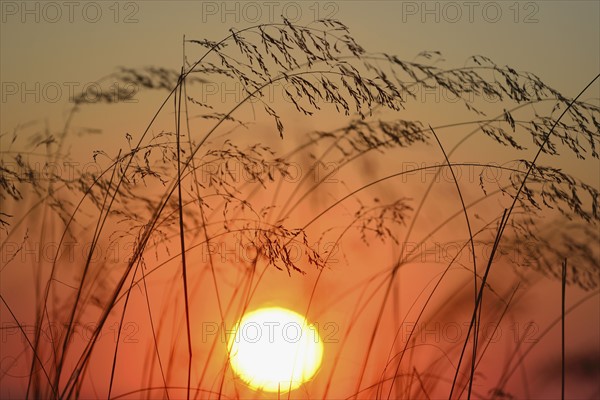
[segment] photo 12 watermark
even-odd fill
[[[445,23],[449,24],[462,23],[489,23],[493,24],[506,21],[518,24],[531,24],[539,22],[540,6],[539,2],[526,1],[423,1],[402,1],[401,8],[401,22],[406,23],[410,22],[429,23]]]
[[[399,337],[402,343],[412,342],[420,343],[451,344],[462,343],[466,340],[473,342],[473,329],[470,322],[447,321],[447,322],[432,321],[430,322],[406,322],[401,325],[399,331]],[[503,338],[515,343],[537,343],[539,340],[539,325],[532,321],[521,323],[515,322],[503,327],[496,320],[478,324],[479,340],[491,343],[499,343]]]
[[[210,242],[201,247],[201,262],[206,263],[218,261],[222,264],[231,263],[239,264],[243,262],[251,264],[255,262],[258,257],[266,256],[264,252],[268,245],[259,243],[245,242],[239,240],[228,242]],[[285,258],[287,262],[294,264],[300,263],[305,260],[308,254],[313,252],[320,255],[329,264],[334,264],[340,262],[341,246],[337,241],[328,241],[320,242],[310,245],[298,240],[292,240],[285,244]]]
[[[104,326],[99,331],[99,325],[94,322],[74,322],[70,327],[69,341],[80,341],[84,343],[103,338],[110,338],[116,343],[118,341],[124,343],[138,343],[140,329],[138,323],[131,321],[127,321],[122,324],[116,322],[108,326]],[[12,341],[17,340],[24,344],[28,343],[23,333],[30,338],[34,337],[39,330],[40,336],[40,340],[50,343],[57,343],[64,337],[69,327],[68,322],[50,322],[39,326],[28,324],[23,324],[19,326],[13,323],[3,322],[1,326],[1,335],[0,344],[5,345]]]
[[[27,378],[44,366],[47,370],[55,358],[51,351],[43,351],[41,349],[60,345],[69,331],[68,343],[77,345],[106,340],[123,345],[136,345],[140,343],[140,328],[138,323],[132,321],[116,322],[110,325],[102,326],[95,322],[74,322],[70,325],[66,322],[51,321],[41,325],[29,324],[17,324],[10,322],[3,322],[0,327],[0,346],[4,349],[9,348],[16,349],[20,346],[24,349],[31,349],[29,347],[36,337],[38,338],[37,347],[37,358],[39,362],[34,364],[33,369],[31,363],[23,355],[24,353],[8,355],[4,350],[0,361],[0,369],[1,373],[14,378]]]
[[[407,262],[412,263],[462,263],[471,264],[474,262],[473,255],[478,259],[485,260],[489,260],[493,253],[497,257],[502,256],[507,258],[511,263],[520,266],[536,265],[536,259],[534,255],[538,253],[540,248],[540,242],[535,240],[521,240],[510,243],[503,243],[496,245],[491,241],[474,241],[475,252],[471,252],[470,242],[468,238],[462,241],[440,241],[402,242],[401,244],[405,250],[407,255]]]
[[[215,184],[224,181],[231,184],[252,183],[258,183],[268,177],[274,180],[281,181],[285,183],[295,184],[306,180],[320,184],[335,184],[339,183],[337,176],[339,168],[337,163],[316,161],[311,165],[307,165],[295,162],[288,162],[284,164],[274,162],[254,163],[247,163],[236,160],[222,160],[209,161],[204,163],[197,168],[197,175],[198,181],[205,185]]]
[[[28,82],[4,81],[1,83],[2,103],[14,102],[27,103],[53,103],[66,102],[79,104],[84,103],[97,103],[101,102],[116,103],[138,103],[136,96],[139,90],[138,85],[132,82],[115,82],[105,86],[95,82]]]
[[[227,344],[233,341],[237,342],[256,343],[260,342],[267,343],[297,343],[306,335],[308,335],[308,340],[318,343],[338,343],[339,339],[340,327],[338,323],[331,321],[319,323],[320,322],[313,322],[303,325],[294,321],[281,322],[276,320],[270,321],[266,321],[257,322],[253,321],[248,321],[240,325],[236,324],[229,326],[225,323],[203,321],[201,325],[201,333],[202,343],[208,343],[217,339],[220,343]]]
[[[45,23],[49,24],[60,23],[97,23],[104,21],[115,23],[125,23],[130,24],[139,22],[140,8],[140,3],[131,1],[9,1],[0,2],[2,23]]]
[[[413,182],[428,183],[432,182],[439,183],[450,183],[454,185],[455,181],[473,184],[497,184],[501,182],[503,178],[508,178],[511,171],[503,169],[503,166],[498,163],[493,162],[489,162],[483,165],[479,163],[472,162],[458,163],[449,167],[447,163],[439,162],[415,162],[407,161],[401,163],[400,169],[403,173],[400,178],[403,183]]]
[[[222,23],[278,23],[282,22],[282,17],[292,23],[303,21],[314,21],[324,19],[334,19],[339,12],[340,8],[339,2],[329,1],[203,1],[202,6],[201,19],[203,23],[214,21]]]

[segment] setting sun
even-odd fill
[[[230,360],[233,371],[252,389],[273,392],[286,392],[297,388],[303,383],[309,380],[315,374],[321,363],[323,352],[323,345],[315,326],[308,323],[302,315],[284,308],[274,307],[270,308],[262,308],[246,314],[236,325],[235,335],[231,336],[228,345],[230,352]]]

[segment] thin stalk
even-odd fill
[[[562,265],[562,284],[561,319],[561,399],[564,400],[565,398],[565,314],[566,292],[567,263],[567,260],[565,259]]]
[[[176,127],[177,149],[177,171],[178,183],[177,181],[178,197],[179,227],[181,250],[183,287],[184,291],[185,312],[187,332],[188,355],[187,388],[187,400],[191,399],[190,398],[191,376],[193,355],[189,311],[188,283],[187,274],[186,253],[183,216],[182,194],[181,185],[181,166],[180,153],[181,155],[180,138],[181,132],[180,130],[182,86],[181,82],[185,76],[182,67],[182,71],[178,85],[179,91],[179,98],[175,100],[175,104],[177,115]]]

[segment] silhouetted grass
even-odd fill
[[[307,304],[299,306],[308,318],[360,291],[356,304],[346,306],[352,320],[344,330],[331,364],[322,367],[314,393],[302,393],[300,397],[329,398],[344,356],[354,351],[361,359],[352,387],[336,390],[348,398],[434,398],[442,393],[450,398],[474,397],[513,398],[507,384],[534,345],[522,351],[525,335],[516,343],[497,384],[484,393],[474,385],[481,363],[492,342],[481,331],[483,320],[493,320],[494,334],[530,283],[529,276],[547,275],[559,278],[562,286],[561,387],[565,399],[565,316],[598,293],[598,189],[551,165],[540,165],[538,159],[558,160],[561,155],[598,159],[600,107],[579,99],[597,79],[597,75],[575,98],[567,98],[533,74],[499,66],[484,56],[471,57],[472,65],[453,69],[439,67],[439,52],[423,52],[411,62],[386,53],[369,53],[356,42],[341,21],[323,20],[310,27],[284,22],[236,30],[220,41],[185,39],[181,72],[157,68],[122,68],[107,79],[169,93],[140,134],[125,134],[127,145],[111,157],[109,149],[93,150],[93,161],[104,164],[99,174],[81,170],[68,179],[58,174],[41,178],[28,160],[41,145],[47,147],[40,159],[69,161],[65,152],[75,112],[87,106],[85,93],[78,97],[61,132],[27,137],[17,129],[7,140],[0,162],[0,199],[19,214],[0,213],[4,261],[3,270],[12,266],[37,227],[36,212],[43,210],[39,242],[44,242],[51,212],[60,223],[55,258],[35,264],[35,332],[32,339],[4,295],[0,299],[26,341],[31,361],[25,398],[82,398],[95,386],[88,368],[99,351],[97,343],[110,318],[118,320],[109,377],[96,395],[113,399],[129,397],[243,398],[217,334],[201,357],[194,349],[194,297],[214,301],[220,324],[239,319],[251,305],[267,272],[274,268],[294,279],[317,271]],[[444,355],[422,370],[413,330],[403,344],[399,339],[402,325],[416,312],[416,322],[432,320],[452,298],[435,310],[433,300],[454,268],[466,269],[472,277],[473,294],[468,305],[468,331],[465,339],[439,350]],[[405,311],[400,306],[400,272],[416,264],[420,247],[406,248],[413,235],[422,234],[416,243],[423,244],[462,217],[467,231],[459,250]],[[384,242],[394,260],[383,272],[377,270],[335,299],[320,298],[317,289],[327,274],[343,273],[330,270],[335,248],[354,237],[366,245]],[[446,90],[455,96],[471,118],[466,121],[435,124],[407,118],[415,87]],[[120,344],[133,290],[142,293],[153,340],[144,360],[124,360]],[[343,116],[339,128],[306,133],[294,144],[284,104],[265,100],[266,89],[283,82],[292,110],[305,117],[333,111]],[[443,163],[383,173],[360,170],[373,154],[394,155],[434,143],[431,154],[443,154]],[[224,264],[232,269],[233,285],[220,274],[212,253],[192,268],[193,252],[233,240],[257,250],[251,258]],[[437,178],[448,168],[459,206],[442,205],[451,215],[432,227],[421,219]],[[486,137],[499,151],[510,150],[519,156],[504,165],[456,161],[453,156],[469,139]],[[205,104],[199,84],[222,81],[239,83],[244,97],[234,104]],[[420,200],[388,189],[397,179],[419,171],[435,171]],[[269,119],[285,147],[265,145],[240,113],[251,106],[252,113]],[[148,369],[147,380],[129,393],[114,393],[120,363]],[[102,243],[122,243],[130,238],[135,243],[131,256],[112,263],[93,259]],[[311,181],[309,173],[289,185],[289,168],[296,159],[337,168]],[[490,283],[490,271],[500,263],[514,266],[516,279],[504,294]],[[172,281],[160,281],[170,313],[158,311],[149,280],[168,269],[179,271]],[[59,257],[69,238],[82,242],[86,233],[91,235],[85,259],[67,263]],[[580,233],[554,238],[539,228],[553,211],[560,215],[559,225]],[[87,316],[94,315],[95,326],[82,349],[72,344],[77,326]],[[42,337],[42,325],[66,318],[66,331],[48,346]],[[375,318],[368,331],[359,332],[366,348],[348,348],[363,316],[375,309]],[[501,246],[522,255],[518,244],[526,241],[536,244],[524,250],[529,262],[524,273],[519,261],[502,259]],[[501,214],[478,216],[476,205],[508,197]],[[566,284],[574,285],[590,294],[566,309]],[[327,189],[335,172],[353,170],[365,181],[338,181],[334,190]],[[395,332],[384,364],[377,349],[383,330]],[[461,182],[454,169],[462,167],[479,168],[479,182]],[[508,179],[493,186],[482,179],[486,169],[508,173]],[[451,148],[442,131],[468,129]],[[102,95],[97,101],[112,104],[129,98],[123,94]],[[224,165],[238,165],[248,179],[240,183]],[[529,142],[537,152],[532,160],[520,159]],[[181,329],[185,330],[186,354],[177,351]],[[186,374],[186,385],[175,384],[182,364]],[[391,296],[394,304],[392,324],[385,319]],[[205,273],[214,293],[201,292]],[[203,173],[215,162],[220,167],[205,180]],[[466,250],[473,264],[463,265],[458,258]],[[491,253],[482,257],[477,249],[491,244]],[[164,113],[171,122],[173,130],[162,128]],[[303,248],[300,261],[292,255],[297,245]],[[357,252],[343,253],[350,265]],[[441,359],[450,360],[451,368],[441,366]],[[553,324],[541,333],[540,339],[553,329]],[[50,366],[41,360],[49,354]]]

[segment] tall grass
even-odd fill
[[[21,353],[12,361],[27,360],[26,379],[15,378],[11,364],[2,371],[2,396],[34,398],[269,398],[266,393],[250,393],[228,367],[228,353],[219,335],[198,343],[207,322],[230,326],[259,302],[291,301],[272,295],[285,293],[267,284],[277,277],[290,286],[309,284],[306,295],[294,301],[295,309],[318,321],[338,306],[346,315],[335,323],[339,341],[324,348],[329,355],[317,376],[287,398],[512,398],[516,370],[526,371],[526,356],[554,331],[556,322],[546,327],[531,345],[528,331],[517,333],[495,384],[481,379],[486,354],[496,345],[481,327],[490,322],[496,333],[543,275],[562,284],[562,309],[556,321],[562,321],[562,399],[566,389],[565,323],[570,312],[598,297],[598,188],[558,168],[562,159],[598,159],[600,107],[584,99],[599,77],[592,77],[574,99],[557,92],[534,74],[500,66],[484,56],[473,56],[463,68],[444,68],[439,52],[423,52],[410,62],[386,53],[371,53],[362,48],[340,21],[324,20],[304,27],[283,20],[281,24],[258,25],[235,31],[220,41],[185,39],[181,72],[158,68],[122,68],[108,78],[167,95],[141,132],[127,135],[117,149],[94,149],[93,160],[103,169],[93,173],[80,168],[74,176],[36,174],[35,161],[71,161],[64,150],[72,138],[75,113],[90,106],[82,93],[62,130],[28,137],[25,130],[3,135],[0,184],[2,200],[2,302],[4,331],[17,329],[25,341]],[[465,107],[468,119],[443,122],[413,118],[431,105],[420,103],[414,89],[445,90],[458,100],[447,108]],[[466,337],[456,342],[416,344],[421,328],[445,315],[467,323]],[[449,231],[461,244],[451,259],[436,263],[433,275],[421,261],[423,245]],[[238,83],[243,96],[239,101],[204,103],[206,82]],[[471,141],[509,158],[504,163],[459,161],[460,153]],[[16,270],[29,266],[35,279],[33,311],[8,286],[21,280]],[[130,322],[147,327],[143,359],[133,357],[125,345]],[[306,131],[301,124],[321,115],[339,115],[339,127]],[[133,243],[129,257],[97,257],[103,245]],[[53,243],[52,254],[32,262],[25,250],[31,242]],[[441,162],[407,168],[402,162],[421,152]],[[567,284],[586,295],[567,308],[564,300]],[[82,259],[64,259],[71,243],[86,244]],[[371,266],[352,278],[367,251],[382,267]],[[268,100],[268,89],[282,84],[287,102]],[[58,320],[66,327],[47,341],[43,328]],[[428,181],[410,185],[403,179],[420,172],[432,172]],[[460,167],[477,171],[478,180],[464,181],[458,174]],[[85,343],[77,343],[78,327],[92,320]],[[492,183],[483,180],[487,171],[501,172],[505,178]],[[233,262],[213,249],[237,248]],[[114,325],[115,342],[101,343],[101,337]],[[95,99],[116,104],[124,99],[118,94]],[[406,287],[420,274],[428,280],[420,287]],[[335,298],[326,296],[332,281],[340,281]],[[440,175],[450,171],[450,186],[438,184]],[[417,327],[403,338],[403,327],[410,322]],[[449,279],[466,270],[469,280]],[[303,171],[298,180],[291,175],[293,166]],[[332,264],[342,257],[347,265]]]

